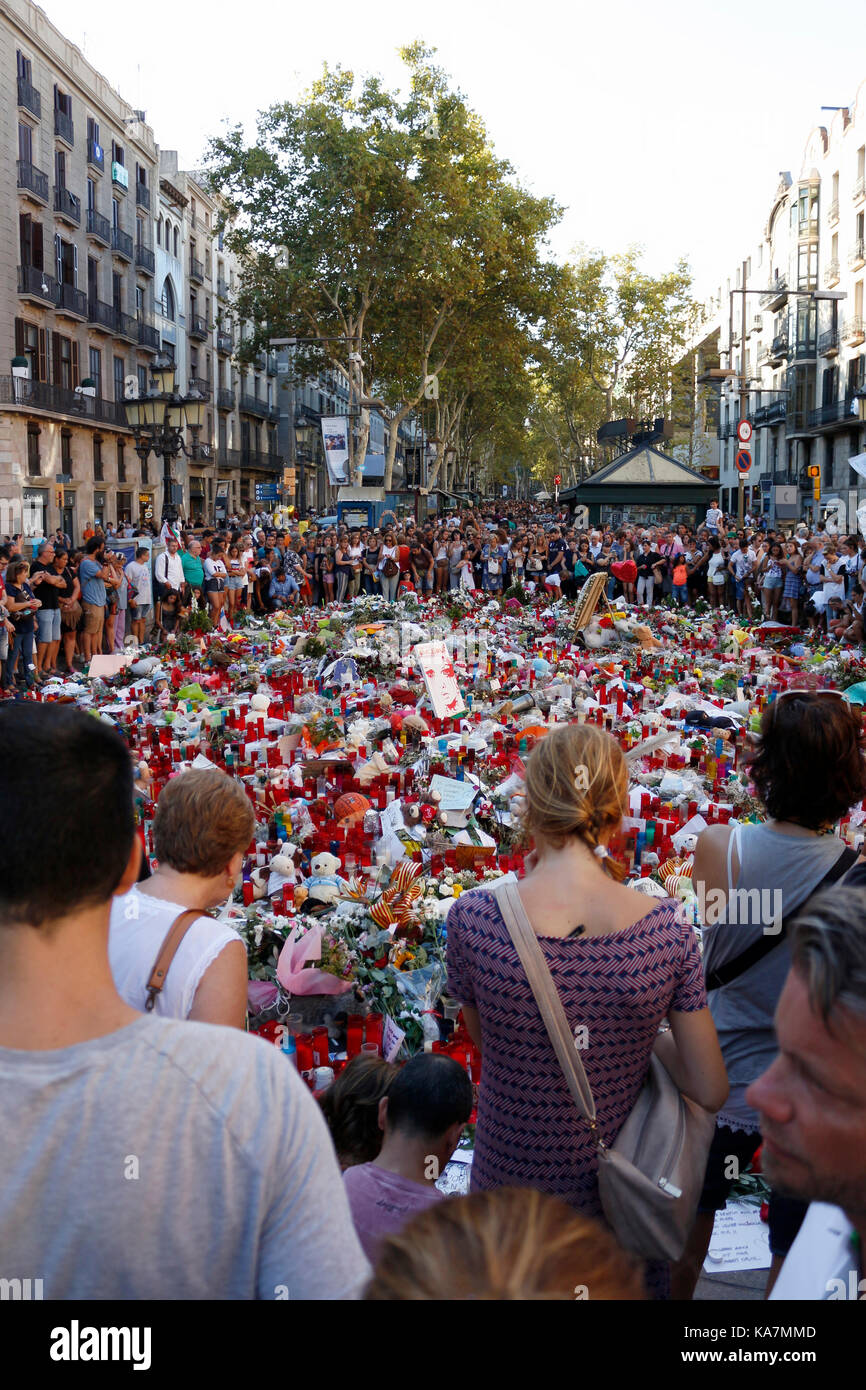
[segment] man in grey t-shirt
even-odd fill
[[[68,706],[21,704],[0,712],[0,1246],[0,1280],[41,1279],[44,1299],[337,1299],[357,1297],[370,1271],[352,1224],[334,1150],[318,1107],[287,1059],[271,1045],[228,1028],[143,1016],[119,999],[106,954],[111,896],[128,890],[138,874],[139,852],[132,816],[132,766],[127,747],[110,727]],[[34,774],[55,792],[48,806],[28,796]],[[75,835],[63,824],[75,806]]]

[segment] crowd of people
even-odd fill
[[[394,516],[377,527],[321,526],[314,520],[278,528],[265,513],[220,528],[162,530],[165,546],[152,565],[146,545],[131,559],[110,547],[133,528],[86,527],[82,545],[74,549],[61,529],[32,543],[33,559],[25,558],[23,537],[7,538],[0,548],[0,651],[4,696],[84,665],[96,654],[121,650],[127,637],[160,643],[196,608],[205,609],[214,625],[245,610],[256,614],[349,601],[364,593],[390,602],[410,590],[422,600],[456,590],[498,594],[511,590],[573,600],[590,575],[605,573],[607,598],[648,607],[663,604],[731,609],[744,619],[755,617],[814,630],[842,643],[862,644],[866,538],[830,534],[823,525],[777,530],[752,518],[740,529],[711,502],[702,526],[680,524],[580,529],[562,512],[542,521],[524,504],[506,502],[422,522]]]
[[[448,988],[483,1056],[470,1196],[447,1197],[435,1186],[473,1110],[473,1089],[464,1067],[446,1055],[421,1053],[399,1066],[362,1053],[316,1101],[279,1048],[244,1034],[244,944],[209,912],[233,892],[254,824],[244,789],[220,771],[194,769],[168,783],[156,805],[156,871],[143,879],[133,811],[135,769],[128,744],[113,727],[71,706],[24,701],[0,712],[0,1156],[0,1275],[39,1269],[48,1298],[636,1299],[690,1296],[734,1171],[763,1145],[763,1169],[771,1184],[772,1297],[822,1298],[843,1269],[861,1275],[859,1239],[866,1235],[866,860],[827,831],[866,795],[866,763],[860,714],[835,692],[792,691],[767,705],[750,769],[768,818],[760,825],[710,827],[698,841],[695,875],[724,891],[779,888],[783,929],[767,938],[759,893],[745,892],[752,915],[719,914],[705,924],[703,960],[693,926],[670,899],[648,900],[625,885],[608,848],[629,810],[627,765],[618,740],[594,724],[567,724],[551,729],[526,762],[522,816],[535,853],[516,889],[574,1036],[587,1029],[581,1057],[596,1101],[596,1129],[610,1146],[636,1102],[654,1055],[689,1100],[717,1117],[692,1236],[680,1262],[638,1261],[602,1220],[596,1135],[575,1107],[495,891],[480,887],[457,898],[447,918]],[[164,991],[148,972],[178,914],[192,918]]]

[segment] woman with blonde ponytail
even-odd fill
[[[627,808],[628,770],[616,739],[590,724],[556,727],[535,747],[526,768],[524,822],[535,848],[535,864],[518,886],[522,905],[539,942],[574,1035],[596,1102],[599,1133],[610,1147],[641,1091],[654,1049],[685,1095],[713,1112],[723,1104],[729,1088],[715,1030],[707,1005],[700,958],[693,929],[673,899],[648,899],[620,883],[621,874],[606,850]],[[448,994],[462,1003],[466,1025],[483,1053],[472,1190],[528,1185],[561,1198],[586,1215],[602,1217],[597,1182],[597,1150],[587,1123],[578,1113],[494,894],[480,889],[461,895],[448,915]],[[648,1283],[658,1297],[666,1293],[666,1270],[655,1268]]]

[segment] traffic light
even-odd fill
[[[820,478],[820,474],[821,470],[819,465],[810,465],[807,469],[807,475],[811,478]]]
[[[58,511],[62,512],[64,505],[64,489],[62,483],[54,486],[54,500],[55,506]]]

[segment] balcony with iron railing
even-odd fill
[[[275,473],[281,472],[283,460],[280,455],[249,449],[218,449],[217,454],[218,468],[229,470],[238,468],[245,469],[254,469]]]
[[[149,210],[151,206],[151,202],[150,191],[147,185],[137,181],[135,188],[135,196],[136,204],[144,209]]]
[[[765,418],[764,423],[770,426],[778,425],[784,422],[786,415],[786,400],[783,398],[776,401],[768,403],[763,409],[765,410]]]
[[[72,118],[64,112],[55,107],[54,118],[55,135],[62,140],[70,147],[74,147],[74,123]]]
[[[217,351],[224,354],[230,355],[233,350],[233,337],[232,333],[217,329]]]
[[[229,297],[229,286],[227,281],[219,275],[217,278],[217,296],[224,299]]]
[[[58,312],[82,321],[87,320],[87,297],[84,291],[78,289],[72,285],[63,283],[59,286],[60,292],[57,307]]]
[[[853,189],[853,201],[858,202],[866,197],[866,176],[860,175],[855,181]]]
[[[192,282],[202,284],[204,277],[204,266],[202,262],[196,258],[190,256],[189,271],[189,277]]]
[[[88,208],[86,215],[86,234],[106,246],[110,245],[111,235],[111,225],[108,220],[92,208]]]
[[[17,105],[26,110],[36,117],[41,119],[41,96],[38,90],[25,78],[18,76],[17,83]]]
[[[724,441],[731,437],[734,432],[734,426],[729,422],[719,422],[716,433],[719,440]]]
[[[111,245],[113,253],[126,260],[131,262],[133,260],[134,246],[132,237],[117,226],[112,226]]]
[[[87,163],[103,172],[104,169],[104,149],[97,142],[90,138],[87,139]]]
[[[811,412],[810,421],[813,428],[831,428],[835,426],[849,426],[852,418],[856,419],[858,414],[857,405],[852,396],[848,393],[844,399],[825,403]]]
[[[155,254],[153,250],[141,243],[136,242],[135,247],[135,263],[137,268],[152,276],[155,274]]]
[[[37,382],[24,379],[0,376],[0,406],[21,406],[31,413],[36,412],[100,421],[118,428],[128,428],[124,404],[90,396],[43,382]]]
[[[81,221],[81,203],[79,198],[63,186],[55,186],[54,193],[54,210],[58,217],[73,226],[79,226]]]
[[[17,187],[27,195],[45,205],[49,203],[49,182],[48,175],[28,161],[18,159],[17,164]]]
[[[830,260],[824,270],[824,285],[826,289],[838,284],[840,277],[840,264],[838,259]]]
[[[133,316],[115,307],[115,330],[118,335],[134,343],[138,343],[138,320]]]
[[[56,306],[59,300],[59,287],[55,278],[48,274],[42,269],[30,265],[18,266],[18,293],[23,297],[40,303]]]
[[[786,435],[798,434],[798,435],[807,433],[812,429],[811,420],[812,411],[808,409],[801,409],[791,405],[786,411],[785,417]]]
[[[158,351],[160,347],[160,337],[158,329],[144,318],[138,318],[138,338],[139,346],[154,351]]]
[[[235,393],[233,389],[220,387],[217,394],[217,404],[219,409],[230,411],[235,410]]]
[[[838,354],[840,343],[840,335],[838,326],[824,331],[819,335],[818,342],[818,351],[821,356],[828,357]]]
[[[839,201],[837,197],[831,201],[828,207],[828,225],[833,226],[837,224],[839,220]]]
[[[89,298],[87,309],[88,322],[99,331],[114,334],[116,325],[114,304],[106,303],[95,298]]]
[[[849,269],[854,270],[861,268],[866,262],[866,242],[862,237],[856,241],[849,255],[848,260]]]
[[[856,346],[862,343],[866,337],[866,325],[862,316],[854,315],[845,319],[841,329],[841,341],[850,346]]]
[[[242,392],[240,398],[240,410],[246,413],[255,415],[264,418],[268,418],[269,412],[269,407],[267,401],[248,393]]]
[[[787,333],[776,335],[773,339],[770,350],[770,364],[775,366],[779,364],[789,356],[789,346]]]
[[[202,341],[206,340],[210,330],[210,326],[205,317],[197,314],[191,314],[188,319],[188,335],[197,340]]]
[[[207,378],[194,377],[189,378],[189,392],[196,391],[204,400],[211,401],[212,389],[211,383]]]
[[[774,311],[783,307],[786,303],[788,290],[786,278],[778,275],[770,289],[762,295],[759,301],[761,308]]]
[[[771,354],[769,348],[765,347],[757,354],[756,364],[759,369],[764,366],[769,364]]]

